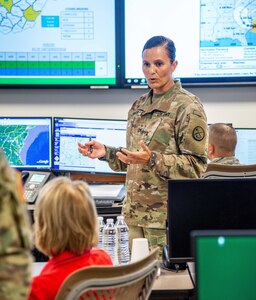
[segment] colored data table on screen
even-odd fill
[[[36,53],[32,52],[28,53],[20,52],[8,53],[0,52],[0,75],[5,76],[7,75],[12,76],[16,75],[23,76],[84,76],[107,75],[107,53],[104,52],[86,53],[54,53],[49,52],[47,53]]]

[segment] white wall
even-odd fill
[[[126,119],[128,110],[136,97],[147,91],[140,89],[133,90],[126,89],[92,90],[84,89],[0,89],[0,116],[52,116],[75,117],[90,117],[107,118]],[[205,109],[209,123],[220,122],[227,122],[232,123],[236,127],[256,127],[256,120],[255,116],[256,110],[256,86],[242,87],[220,87],[186,88],[190,91],[200,97]]]

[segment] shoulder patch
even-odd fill
[[[197,141],[201,141],[203,140],[205,136],[205,132],[203,128],[200,126],[196,126],[193,130],[192,134],[193,138]]]

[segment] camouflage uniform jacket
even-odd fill
[[[229,156],[231,157],[226,157],[216,158],[211,161],[210,164],[212,163],[216,164],[231,165],[239,165],[240,163],[238,159],[234,156]]]
[[[31,232],[27,214],[25,208],[21,202],[22,192],[21,179],[15,171],[9,167],[7,162],[2,152],[0,150],[0,300],[8,300],[13,299],[18,300],[27,299],[30,285],[31,276],[32,256],[30,252]]]
[[[174,85],[166,94],[153,96],[152,90],[148,93],[140,97],[133,105],[128,114],[127,137],[127,148],[132,151],[139,151],[139,141],[142,140],[146,143],[152,152],[148,165],[136,164],[132,164],[128,166],[120,162],[115,155],[116,149],[108,146],[105,158],[113,170],[127,170],[126,183],[126,197],[123,211],[128,225],[132,225],[153,228],[165,228],[167,216],[167,180],[173,178],[196,178],[201,177],[205,169],[207,161],[207,123],[205,114],[202,106],[198,98],[182,88],[177,80]]]

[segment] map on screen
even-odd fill
[[[54,126],[53,131],[53,171],[79,172],[97,174],[122,174],[126,173],[112,170],[107,162],[97,159],[92,159],[86,156],[81,155],[78,150],[78,143],[83,144],[91,140],[97,140],[105,145],[109,145],[117,148],[126,146],[126,132],[127,122],[126,120],[110,119],[69,118],[55,117],[53,119]]]
[[[42,168],[49,169],[51,166],[51,119],[30,119],[28,120],[23,118],[19,119],[13,118],[0,118],[0,146],[4,152],[11,166],[18,168]]]
[[[256,75],[256,0],[237,0],[231,1],[221,0],[217,1],[211,0],[176,0],[172,1],[162,0],[157,1],[158,7],[161,7],[161,17],[157,22],[152,22],[155,18],[155,0],[125,0],[125,79],[127,84],[147,84],[142,71],[141,54],[144,43],[151,37],[155,35],[163,35],[170,38],[175,42],[178,65],[174,73],[175,77],[183,82],[202,82],[221,81],[225,82],[230,81],[255,81]],[[146,9],[147,13],[143,13]]]
[[[30,0],[26,1],[6,0],[0,2],[0,84],[35,84],[39,85],[50,84],[76,84],[116,84],[115,27],[115,0],[100,0],[96,1],[84,0]],[[104,23],[104,31],[102,25]]]

